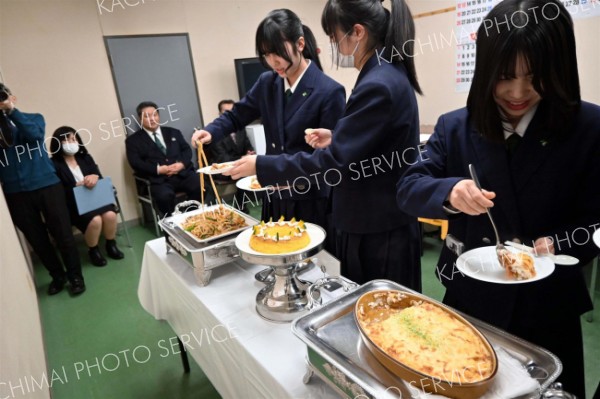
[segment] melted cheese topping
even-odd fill
[[[432,377],[458,384],[475,382],[483,380],[490,376],[493,371],[493,357],[480,337],[469,327],[439,307],[429,303],[421,303],[393,313],[384,320],[375,320],[362,326],[373,342],[393,358],[411,368]]]

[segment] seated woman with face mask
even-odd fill
[[[88,253],[91,263],[96,266],[105,266],[107,262],[98,247],[100,235],[102,232],[106,241],[105,246],[107,254],[111,259],[121,259],[125,256],[117,247],[115,239],[117,227],[117,220],[116,209],[114,205],[107,205],[81,215],[78,214],[73,188],[82,185],[90,189],[103,177],[93,159],[89,154],[77,132],[72,127],[64,126],[59,128],[54,132],[50,148],[58,177],[62,182],[64,187],[72,224],[84,234],[85,241],[89,248]]]

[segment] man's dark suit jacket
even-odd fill
[[[190,147],[179,130],[172,128],[161,126],[161,131],[166,147],[166,155],[161,151],[153,140],[146,131],[142,129],[127,137],[126,142],[126,152],[128,161],[135,172],[140,177],[148,179],[153,184],[159,184],[164,182],[169,178],[164,175],[158,175],[157,170],[157,165],[170,165],[177,162],[182,162],[185,168],[177,174],[183,178],[195,173],[192,161],[192,152]]]
[[[209,162],[221,163],[235,161],[239,159],[250,151],[255,151],[244,129],[242,129],[234,133],[236,138],[235,143],[231,135],[231,134],[223,139],[206,147],[208,157],[208,151],[210,151]]]

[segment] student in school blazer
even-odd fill
[[[318,69],[313,61],[308,67],[292,96],[286,102],[283,80],[276,73],[271,71],[263,73],[248,93],[230,110],[204,128],[213,135],[213,141],[219,141],[230,133],[241,129],[251,122],[260,118],[265,130],[267,155],[292,154],[300,152],[311,153],[315,150],[305,142],[305,129],[320,127],[332,129],[343,112],[345,104],[345,91],[343,87]],[[304,200],[327,197],[328,191],[325,186],[320,189],[313,187],[308,193],[300,195],[293,190],[282,190],[281,195],[285,198],[296,198]]]
[[[126,138],[125,144],[128,161],[137,176],[150,180],[153,197],[156,201],[159,209],[164,215],[172,212],[175,205],[175,191],[185,191],[190,199],[200,201],[200,189],[199,178],[193,166],[191,148],[184,138],[181,132],[177,129],[161,126],[160,128],[166,148],[166,154],[163,153],[145,130],[141,129]],[[170,165],[179,162],[183,163],[184,168],[175,175],[170,176],[158,174],[157,167],[161,165]]]
[[[354,271],[346,270],[344,275],[358,282],[365,282],[377,278],[389,278],[403,283],[416,289],[420,289],[420,266],[417,222],[415,217],[406,214],[398,209],[395,200],[395,185],[405,169],[404,162],[413,163],[418,151],[418,114],[416,98],[403,65],[378,62],[377,55],[372,55],[362,68],[346,107],[345,114],[338,122],[333,130],[333,139],[328,148],[311,153],[303,152],[288,156],[257,156],[256,167],[258,179],[266,184],[282,184],[288,180],[315,175],[318,181],[311,179],[313,185],[332,186],[332,223],[338,234],[342,232],[346,235],[338,245],[337,254],[342,259],[342,266],[360,263]],[[381,234],[381,239],[371,252],[371,259],[356,259],[359,255],[352,253],[360,240],[360,235]]]
[[[509,160],[504,143],[495,143],[482,137],[471,125],[465,108],[441,116],[425,148],[424,159],[410,168],[398,185],[397,197],[400,208],[410,214],[431,218],[449,219],[449,233],[465,244],[465,251],[488,245],[495,245],[495,235],[487,215],[448,214],[444,209],[446,199],[455,184],[462,179],[469,179],[468,163],[474,165],[483,188],[496,194],[491,211],[502,241],[517,239],[530,246],[536,238],[548,236],[553,237],[556,253],[570,254],[581,259],[578,266],[556,266],[554,273],[546,278],[532,283],[509,285],[482,282],[461,274],[455,266],[457,255],[444,246],[437,265],[438,278],[446,288],[444,303],[549,349],[566,362],[581,340],[580,315],[593,308],[580,268],[599,253],[590,237],[600,222],[600,111],[600,107],[583,102],[569,133],[560,137],[540,127],[548,114],[543,99],[515,152]],[[561,333],[556,334],[543,327],[551,322]],[[572,330],[571,325],[579,326],[579,338]],[[584,370],[568,370],[576,373]]]

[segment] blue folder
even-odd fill
[[[99,179],[96,185],[91,189],[89,189],[84,186],[78,186],[73,188],[75,199],[77,205],[79,216],[104,206],[116,203],[112,182],[109,176],[102,179]]]

